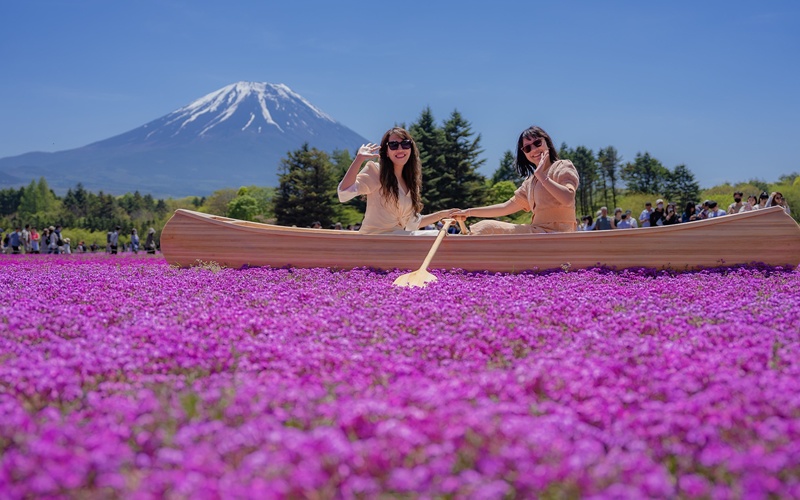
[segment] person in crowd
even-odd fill
[[[138,254],[140,243],[140,239],[138,235],[137,231],[134,227],[131,231],[131,239],[130,243],[131,247],[131,251],[136,254]]]
[[[366,195],[366,212],[359,231],[368,234],[384,234],[389,233],[410,234],[448,215],[452,210],[444,210],[428,215],[422,216],[421,184],[422,180],[420,154],[417,146],[409,132],[401,127],[394,127],[385,132],[379,144],[368,143],[360,147],[355,158],[339,184],[337,191],[340,202],[344,203],[359,195]]]
[[[145,249],[148,254],[155,254],[156,252],[155,233],[155,229],[151,227],[148,229],[148,233],[145,244]]]
[[[36,227],[31,227],[31,252],[35,254],[40,254],[40,241],[41,237],[38,232]]]
[[[718,207],[717,202],[713,200],[709,200],[708,205],[708,211],[707,218],[713,218],[722,216],[727,215],[726,211]]]
[[[61,240],[61,236],[60,231],[56,231],[61,227],[51,226],[49,228],[49,233],[48,254],[59,254],[59,240]]]
[[[590,231],[595,229],[595,224],[591,215],[583,216],[581,224],[578,229],[580,231]]]
[[[333,229],[336,230],[343,230],[343,226],[341,222],[336,222],[334,225]]]
[[[645,204],[645,209],[641,213],[638,218],[640,227],[650,227],[650,217],[653,212],[652,203],[647,201]]]
[[[620,219],[618,223],[616,223],[616,229],[630,229],[632,228],[631,221],[628,214],[627,213],[623,213],[620,215]]]
[[[600,213],[596,219],[594,226],[594,230],[610,230],[615,228],[613,218],[608,216],[608,208],[604,206],[600,208]]]
[[[110,248],[110,252],[113,256],[118,253],[118,249],[119,237],[120,226],[116,226],[114,231],[110,233],[109,244]]]
[[[656,201],[656,208],[651,212],[650,217],[650,227],[660,226],[664,226],[665,212],[664,202],[661,198]]]
[[[321,222],[319,221],[313,221],[310,227],[314,229],[321,229],[322,227]]]
[[[67,238],[63,238],[62,243],[63,243],[60,247],[60,253],[68,255],[72,253],[71,246],[71,242],[70,238],[66,237]]]
[[[8,246],[11,248],[10,253],[15,254],[21,254],[22,241],[21,228],[15,228],[14,231],[9,234],[9,239]]]
[[[697,219],[699,220],[703,220],[707,218],[710,212],[710,210],[709,205],[711,201],[709,200],[705,200],[702,205],[698,213],[697,214]]]
[[[729,205],[727,210],[727,214],[735,214],[740,212],[744,205],[742,201],[743,193],[740,191],[735,191],[733,194],[734,202]]]
[[[570,160],[561,160],[550,136],[541,127],[531,126],[522,132],[518,138],[515,165],[520,176],[526,178],[510,199],[505,202],[493,205],[457,211],[452,216],[457,217],[469,217],[494,218],[512,214],[521,210],[533,212],[531,224],[515,224],[494,220],[484,220],[474,224],[471,230],[472,234],[509,234],[571,232],[576,230],[575,198],[579,183],[578,171]]]
[[[632,211],[628,208],[625,212],[630,223],[631,228],[638,228],[638,222],[636,218],[632,216]]]
[[[31,247],[30,226],[29,224],[26,224],[23,229],[21,233],[22,243],[22,249],[23,253],[28,254],[32,251]]]
[[[683,213],[681,217],[681,222],[684,223],[692,221],[698,220],[698,216],[695,203],[693,202],[687,202]]]
[[[789,206],[781,192],[772,192],[769,197],[766,203],[766,207],[777,206],[781,206],[787,214],[791,215],[791,212]]]
[[[758,204],[753,208],[755,209],[761,209],[766,207],[769,196],[766,192],[762,192],[759,196]]]
[[[675,203],[669,202],[667,206],[665,217],[663,221],[664,225],[672,225],[680,223],[681,221],[675,209]]]
[[[99,248],[99,247],[95,241],[93,241],[89,248],[92,253],[97,252],[97,251]]]
[[[752,194],[748,196],[747,200],[739,211],[739,213],[748,212],[754,210],[758,205],[758,200],[756,196]]]
[[[615,229],[620,222],[623,211],[620,207],[616,207],[618,208],[615,208],[613,224]]]

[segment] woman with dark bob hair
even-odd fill
[[[477,217],[485,218],[498,217],[512,214],[521,210],[533,212],[531,224],[515,224],[493,220],[480,221],[471,227],[471,234],[510,234],[533,233],[570,232],[576,231],[575,195],[579,184],[579,174],[570,160],[560,160],[551,138],[543,129],[537,126],[532,126],[522,132],[517,142],[516,163],[517,172],[526,179],[509,200],[503,203],[483,207],[460,210],[451,215],[456,218]]]
[[[422,209],[421,194],[421,164],[418,148],[408,131],[395,126],[384,134],[379,144],[369,143],[360,147],[354,160],[339,184],[337,192],[340,202],[346,202],[359,195],[366,195],[366,210],[360,232],[370,234],[394,233],[399,234],[414,234],[418,228],[434,223],[453,210],[445,210],[424,216],[420,215]],[[360,167],[366,160],[366,166]]]

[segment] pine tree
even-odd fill
[[[483,151],[480,147],[480,133],[474,138],[470,123],[464,119],[458,111],[453,111],[450,117],[444,124],[442,128],[444,141],[442,151],[444,155],[443,169],[430,173],[431,178],[424,182],[425,190],[431,189],[438,196],[434,199],[430,197],[430,204],[425,207],[426,213],[449,208],[460,207],[479,206],[484,204],[486,197],[486,189],[485,178],[476,171],[486,161],[478,158]]]
[[[439,177],[440,173],[445,170],[445,159],[444,146],[445,140],[443,130],[437,126],[430,107],[425,107],[417,121],[410,126],[409,130],[419,150],[422,169],[422,177],[421,196],[425,213],[433,211],[432,207],[437,206],[436,201],[442,196],[433,180]]]
[[[622,179],[626,181],[628,190],[635,193],[648,193],[657,195],[663,192],[664,183],[669,174],[669,170],[665,167],[656,159],[651,157],[649,153],[637,153],[633,163],[629,162],[623,168],[621,174]]]
[[[622,159],[617,150],[613,146],[609,146],[598,151],[599,173],[602,180],[602,199],[605,206],[617,207],[617,186],[619,170]]]
[[[491,180],[492,185],[502,181],[511,181],[517,186],[521,185],[523,180],[517,171],[515,165],[515,157],[511,150],[506,150],[503,155],[498,168],[494,173]]]
[[[694,174],[684,165],[678,165],[667,177],[665,184],[664,193],[665,198],[670,201],[677,201],[679,207],[683,207],[688,202],[698,202],[700,190],[699,184],[695,179]]]
[[[327,153],[316,149],[309,149],[308,142],[299,149],[289,153],[287,158],[281,160],[280,184],[275,197],[275,214],[278,224],[308,227],[315,221],[319,221],[324,227],[330,225],[335,214],[334,201],[337,183],[333,176],[333,166]]]

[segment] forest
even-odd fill
[[[337,198],[335,188],[354,158],[348,150],[326,152],[305,144],[281,160],[277,186],[245,186],[220,189],[207,196],[161,199],[137,192],[120,195],[87,191],[80,183],[61,197],[50,189],[45,178],[34,179],[25,187],[0,189],[0,226],[5,232],[27,224],[39,228],[60,224],[73,241],[104,243],[107,232],[119,226],[121,235],[129,235],[133,228],[143,235],[151,226],[159,233],[175,209],[184,208],[251,221],[307,227],[317,220],[326,228],[338,222],[345,226],[360,223],[366,204],[358,198],[342,205]],[[796,220],[800,215],[800,173],[788,173],[773,181],[753,179],[701,189],[690,169],[685,164],[669,168],[645,151],[626,162],[612,145],[595,151],[583,146],[572,147],[562,142],[558,156],[572,161],[578,169],[581,181],[576,198],[576,216],[593,215],[601,207],[629,209],[638,214],[646,202],[661,198],[682,205],[714,198],[724,209],[730,203],[735,189],[746,195],[777,191],[783,192]],[[473,131],[471,123],[455,110],[443,121],[437,122],[430,109],[424,108],[414,123],[397,125],[409,129],[419,148],[423,171],[423,200],[426,213],[446,208],[478,206],[506,201],[522,181],[514,167],[514,152],[507,150],[491,176],[487,178],[478,171],[484,164],[481,135]],[[519,213],[508,219],[517,222],[530,221],[530,214]]]

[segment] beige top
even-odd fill
[[[376,162],[369,161],[358,174],[353,185],[343,190],[340,182],[337,191],[340,202],[345,202],[359,195],[367,195],[366,213],[360,231],[365,234],[404,233],[418,229],[421,216],[414,211],[410,192],[404,193],[402,188],[398,187],[399,191],[398,201],[395,205],[394,200],[385,198],[381,193],[379,166]]]
[[[579,183],[579,177],[576,167],[568,160],[559,160],[549,166],[545,173],[547,180],[540,182],[534,175],[530,175],[516,191],[511,200],[524,210],[533,212],[531,224],[545,226],[558,223],[570,223],[575,224],[576,219],[575,208],[575,196]],[[564,193],[553,187],[552,183],[565,187],[571,188],[571,193]],[[550,187],[546,183],[551,183]]]

